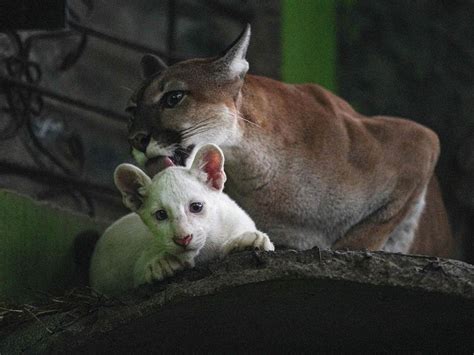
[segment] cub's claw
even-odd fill
[[[265,233],[258,231],[253,232],[246,232],[231,240],[227,242],[223,249],[222,257],[226,255],[233,251],[239,251],[243,250],[247,248],[252,248],[257,250],[270,251],[274,251],[275,249],[273,244]]]
[[[266,234],[261,232],[257,232],[257,237],[253,243],[253,247],[258,250],[269,251],[274,251],[275,249],[274,245]]]
[[[170,256],[166,256],[161,258],[155,258],[146,265],[145,274],[145,279],[147,283],[151,283],[155,281],[163,280],[164,278],[169,277],[174,275],[176,271],[184,269],[185,265],[182,264],[179,260],[174,257]]]

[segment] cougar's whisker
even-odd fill
[[[209,130],[208,127],[204,127],[198,130],[195,130],[186,134],[182,135],[181,137],[184,139],[186,139],[192,136],[200,134]]]
[[[263,128],[261,126],[256,123],[249,120],[245,118],[239,113],[235,113],[234,115],[238,118],[236,119],[240,119],[249,123],[250,124],[251,124],[259,128]]]
[[[213,124],[205,123],[201,123],[191,128],[180,132],[181,136],[185,136],[189,137],[191,135],[195,134],[196,132],[200,132],[204,130],[207,130],[215,126],[211,125]]]
[[[188,132],[203,126],[207,125],[207,123],[213,118],[207,118],[209,119],[205,119],[198,122],[194,125],[193,126],[182,130],[178,132],[180,133],[188,133]]]

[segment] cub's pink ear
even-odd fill
[[[151,183],[151,179],[140,169],[130,164],[121,164],[115,169],[114,178],[115,184],[122,194],[123,201],[124,205],[133,211],[137,211],[142,206],[146,193],[147,186]]]
[[[191,166],[191,170],[194,170],[200,173],[205,173],[207,177],[206,182],[210,187],[218,191],[222,191],[226,180],[226,176],[224,170],[224,156],[221,150],[217,145],[211,144],[206,144],[197,151]]]

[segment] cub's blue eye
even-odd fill
[[[199,202],[194,202],[190,204],[189,208],[190,212],[194,213],[198,213],[202,211],[203,207],[203,203]]]
[[[165,93],[162,99],[162,103],[165,108],[173,108],[178,104],[179,104],[184,97],[186,92],[177,90],[178,91],[172,91]]]
[[[164,220],[168,218],[167,214],[165,210],[158,210],[155,214],[155,218],[160,221]]]

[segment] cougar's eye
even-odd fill
[[[164,220],[168,218],[168,216],[165,210],[158,210],[155,214],[155,218],[160,221]]]
[[[194,213],[198,213],[202,211],[203,207],[203,203],[199,202],[194,202],[190,204],[189,208],[190,212]]]
[[[181,102],[185,95],[184,91],[172,91],[165,93],[162,99],[162,103],[165,108],[173,108],[178,104]]]

